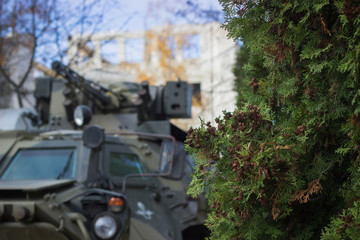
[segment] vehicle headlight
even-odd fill
[[[79,127],[81,127],[87,124],[91,121],[92,115],[92,111],[90,107],[84,105],[80,105],[76,107],[74,112],[74,116],[73,116],[75,124]]]
[[[110,215],[100,215],[95,219],[93,227],[94,227],[94,231],[97,237],[101,238],[102,239],[108,239],[113,237],[116,233],[118,229],[118,226],[116,221],[114,217]]]

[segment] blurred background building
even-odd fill
[[[236,94],[233,90],[233,76],[232,72],[237,46],[232,40],[227,39],[226,34],[217,21],[209,23],[159,26],[145,31],[97,33],[89,35],[72,35],[69,41],[68,57],[72,68],[92,80],[107,84],[118,81],[148,81],[152,84],[164,84],[169,80],[176,80],[180,79],[191,83],[193,88],[193,121],[182,120],[181,124],[184,128],[201,123],[199,118],[209,121],[221,114],[223,110],[232,111],[235,107]]]

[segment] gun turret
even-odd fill
[[[146,121],[153,121],[164,120],[172,118],[187,118],[191,117],[191,87],[187,82],[181,81],[168,81],[165,86],[150,86],[147,81],[140,84],[132,82],[116,82],[106,87],[83,77],[70,68],[57,61],[52,63],[52,68],[58,75],[62,76],[63,80],[51,78],[41,78],[37,80],[35,95],[37,102],[37,108],[43,122],[48,123],[54,128],[67,128],[72,126],[76,126],[78,122],[86,123],[83,121],[77,121],[74,116],[86,115],[93,119],[91,124],[98,123],[101,125],[111,125],[113,129],[123,126],[127,129],[132,129]],[[115,119],[111,123],[108,119]]]

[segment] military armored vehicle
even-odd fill
[[[191,116],[191,88],[186,82],[180,81],[169,82],[164,86],[156,87],[144,82],[140,84],[119,82],[106,87],[86,79],[59,62],[54,62],[51,67],[59,76],[55,78],[48,77],[37,79],[35,95],[37,101],[36,112],[27,110],[17,110],[13,113],[0,114],[0,239],[121,239],[125,240],[147,239],[151,240],[172,239],[204,239],[208,231],[203,225],[206,214],[206,203],[204,199],[191,199],[186,194],[186,188],[189,183],[193,167],[192,159],[184,152],[184,141],[186,134],[170,122],[170,118],[187,118]]]

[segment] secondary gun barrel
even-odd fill
[[[60,62],[55,60],[52,64],[52,68],[56,73],[60,75],[69,83],[74,85],[81,90],[84,94],[92,97],[98,100],[104,105],[111,105],[115,107],[110,97],[105,94],[109,93],[112,93],[113,95],[112,91],[102,86],[101,85],[89,80],[86,80],[85,78],[78,74],[69,67],[64,65]]]

